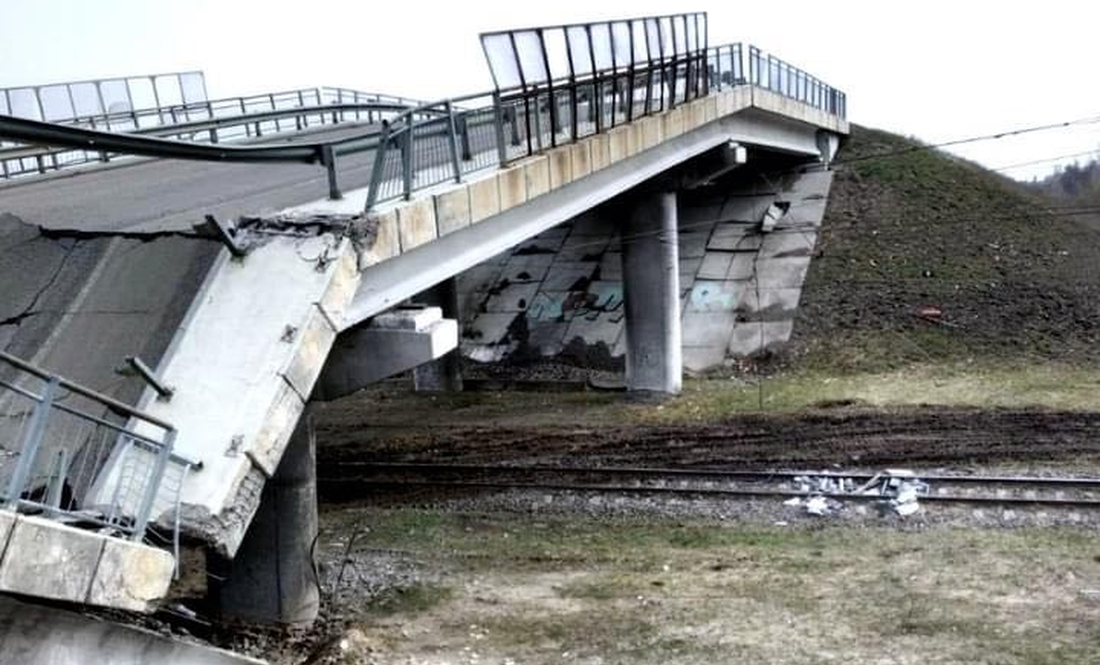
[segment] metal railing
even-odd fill
[[[58,123],[65,126],[149,136],[171,137],[187,141],[205,140],[211,143],[246,141],[287,131],[298,132],[322,126],[347,122],[377,123],[395,113],[424,103],[402,97],[330,87],[321,87],[139,109],[74,117]],[[107,162],[118,153],[33,147],[0,140],[0,177],[9,178],[61,169],[97,161]]]
[[[233,162],[290,162],[320,164],[327,169],[330,198],[340,198],[338,159],[343,156],[373,151],[373,164],[367,189],[366,211],[386,201],[411,197],[416,191],[449,181],[460,182],[472,172],[504,166],[516,159],[595,134],[648,115],[663,112],[711,92],[742,85],[759,86],[841,118],[846,118],[846,95],[802,71],[753,47],[744,49],[740,43],[706,48],[705,24],[696,19],[692,30],[685,14],[683,30],[671,27],[674,42],[683,34],[683,44],[667,52],[650,44],[648,51],[637,51],[638,40],[630,41],[632,56],[620,62],[612,57],[610,67],[599,69],[592,26],[584,26],[593,57],[586,68],[579,68],[571,60],[566,78],[551,78],[555,68],[548,55],[546,31],[561,31],[567,40],[576,26],[520,31],[535,34],[547,65],[541,78],[524,78],[521,50],[514,36],[509,37],[512,51],[499,58],[498,66],[506,66],[509,53],[515,58],[520,85],[390,112],[380,116],[380,127],[369,127],[364,133],[326,141],[247,146],[186,143],[147,136],[115,134],[0,117],[0,135],[29,143],[156,157]],[[623,38],[630,38],[635,23],[642,36],[649,36],[650,18],[605,24],[610,42],[604,46],[615,52],[615,24],[624,23]],[[676,17],[658,17],[655,30],[662,41],[663,20]],[[249,117],[238,114],[231,122],[248,125]],[[202,127],[188,126],[185,131],[199,131]]]
[[[749,47],[749,60],[750,80],[752,84],[772,91],[814,107],[841,118],[846,118],[846,94],[827,85],[811,75],[771,55],[764,53],[754,46]]]
[[[199,104],[208,100],[204,74],[200,71],[189,71],[131,76],[4,88],[0,88],[0,113],[29,119],[62,122],[81,117],[91,117],[108,113],[186,104]]]
[[[176,431],[171,425],[102,394],[45,371],[0,350],[0,504],[4,509],[42,516],[74,526],[139,541],[146,537],[149,520],[178,511],[179,491],[186,473],[197,465],[172,453]],[[178,527],[167,538],[162,535],[156,544],[178,543]]]

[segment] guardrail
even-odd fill
[[[639,52],[633,35],[640,31],[641,39],[652,36],[649,18],[607,24],[607,48],[614,54],[615,23],[627,25],[621,36],[633,39],[628,60],[610,59],[610,67],[600,68],[592,26],[583,26],[593,56],[582,69],[571,60],[566,78],[554,78],[542,29],[520,31],[537,35],[546,67],[542,78],[533,81],[522,78],[525,65],[515,35],[510,37],[521,85],[413,107],[381,118],[381,127],[337,140],[266,145],[232,146],[180,142],[139,135],[122,135],[0,117],[0,135],[29,143],[158,157],[233,162],[291,162],[320,164],[327,169],[330,198],[341,198],[337,162],[341,156],[373,151],[373,166],[367,190],[366,211],[385,201],[410,197],[418,190],[450,181],[458,182],[475,171],[507,165],[511,161],[663,111],[714,91],[742,85],[756,85],[845,119],[847,96],[803,71],[749,46],[747,67],[741,43],[705,48],[705,25],[687,33],[683,42],[690,46],[692,33],[699,48],[678,48],[668,53],[653,46]],[[657,17],[658,43],[662,42],[661,21],[678,17]],[[568,40],[575,26],[557,27]],[[249,118],[238,115],[233,122],[248,124]]]
[[[764,53],[757,48],[749,46],[749,60],[750,80],[752,84],[778,93],[842,118],[846,118],[846,94],[827,85],[816,78],[776,57]]]
[[[321,87],[156,107],[120,112],[80,116],[56,124],[66,126],[152,136],[174,136],[182,140],[206,139],[212,143],[249,140],[286,131],[301,131],[319,126],[352,121],[376,123],[397,111],[417,106],[423,102],[402,97],[331,87]],[[81,150],[60,150],[20,145],[0,141],[0,177],[11,178],[99,161],[108,162],[114,154]]]
[[[171,425],[102,394],[48,372],[0,350],[0,505],[8,510],[40,515],[64,523],[138,541],[146,537],[149,520],[178,509],[179,489],[187,472],[198,465],[172,453],[176,431]],[[178,526],[170,533],[170,541],[178,548]]]

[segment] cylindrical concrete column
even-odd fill
[[[423,364],[413,370],[414,390],[421,392],[460,392],[463,388],[460,351],[456,349],[435,360]],[[421,304],[440,307],[444,318],[461,321],[460,315],[459,296],[456,278],[451,277],[433,287],[416,298]]]
[[[623,230],[622,250],[626,345],[626,382],[628,391],[670,394],[679,394],[682,384],[682,363],[679,276],[677,197],[674,191],[642,195],[637,201]]]
[[[313,556],[313,548],[318,529],[314,430],[307,411],[300,420],[274,475],[264,487],[259,508],[233,561],[226,563],[223,570],[211,571],[225,577],[213,591],[223,618],[269,623],[299,625],[312,623],[318,617],[320,592]]]

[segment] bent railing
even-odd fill
[[[123,111],[79,116],[55,123],[62,126],[150,136],[173,137],[183,140],[206,140],[213,143],[251,140],[288,131],[296,132],[343,122],[365,122],[370,125],[423,102],[396,96],[362,92],[343,88],[321,87]],[[0,140],[0,178],[10,178],[111,159],[112,153],[18,145]],[[40,120],[34,117],[13,116],[28,120]]]
[[[178,493],[186,473],[197,465],[172,453],[176,431],[171,425],[102,394],[48,372],[0,350],[0,505],[7,510],[38,515],[74,526],[139,541],[146,538],[149,521],[177,509]],[[172,533],[159,535],[156,544],[178,543],[178,530],[170,529]]]

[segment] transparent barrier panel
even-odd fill
[[[198,72],[190,72],[179,75],[180,86],[184,102],[190,104],[206,102],[208,100],[206,92],[204,77],[202,73]]]
[[[613,50],[614,66],[622,68],[629,67],[633,62],[633,55],[631,45],[631,32],[628,24],[624,22],[616,22],[611,24],[611,31]]]
[[[22,118],[36,120],[41,120],[42,118],[37,96],[34,89],[30,88],[18,88],[9,90],[9,99],[12,115]]]
[[[39,98],[41,103],[44,119],[53,122],[72,119],[75,115],[67,86],[61,85],[43,87],[39,89]]]
[[[592,25],[590,29],[596,71],[600,71],[612,69],[614,65],[610,25],[605,23]]]
[[[553,79],[560,79],[570,77],[572,73],[569,62],[569,55],[565,32],[561,29],[545,30],[543,36],[547,59],[550,69],[550,74]]]
[[[545,83],[548,79],[548,75],[540,38],[537,32],[533,31],[514,32],[513,37],[524,80],[527,85]]]
[[[76,116],[88,116],[101,115],[104,111],[99,97],[99,93],[96,84],[92,82],[86,82],[70,85],[70,91]]]
[[[107,114],[126,113],[132,111],[134,107],[130,97],[128,88],[125,81],[120,79],[114,79],[101,82],[100,86],[100,90],[106,110]]]
[[[158,106],[156,96],[152,82],[149,78],[133,78],[126,81],[130,94],[131,101],[134,109],[140,110],[156,108]]]
[[[155,82],[158,105],[163,106],[179,105],[183,103],[183,97],[181,93],[178,76],[174,75],[164,75],[155,77]]]
[[[583,26],[571,26],[565,30],[568,38],[569,50],[575,74],[579,76],[591,74],[593,70],[591,47],[589,42],[587,29]]]
[[[522,83],[514,50],[512,46],[511,39],[508,34],[482,35],[482,44],[491,70],[493,74],[498,88],[510,88],[519,87]]]

